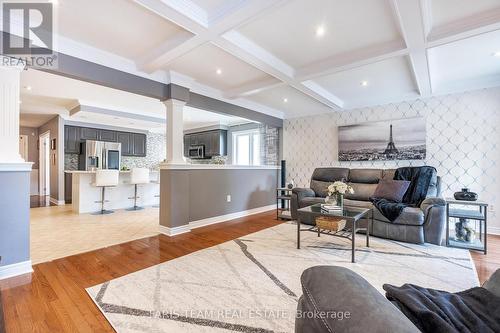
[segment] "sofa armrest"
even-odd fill
[[[292,190],[292,194],[296,194],[298,199],[301,200],[306,197],[315,197],[316,195],[314,191],[312,189],[308,188],[293,188]]]
[[[409,332],[420,332],[412,323],[398,308],[389,301],[367,281],[361,276],[346,268],[334,266],[317,266],[306,269],[302,274],[301,279],[303,294],[298,303],[297,316],[295,324],[295,333],[363,332],[382,333],[391,332],[411,333]]]
[[[484,283],[483,288],[484,288],[488,290],[497,296],[500,297],[500,269],[497,269],[490,278],[489,280]]]
[[[428,197],[430,198],[426,198],[421,204],[420,208],[425,212],[430,208],[434,206],[446,206],[446,202],[443,198],[439,197]]]
[[[425,199],[422,203],[420,207],[423,210],[425,218],[424,229],[424,234],[425,242],[438,245],[442,245],[443,238],[445,230],[446,218],[446,202],[443,198],[437,197],[431,197]]]
[[[297,218],[297,211],[300,207],[299,203],[303,198],[308,197],[315,197],[315,193],[312,189],[308,188],[293,188],[292,191],[290,206],[291,214],[292,219],[296,220]]]

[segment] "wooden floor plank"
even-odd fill
[[[189,233],[173,237],[159,235],[68,257],[36,265],[30,282],[24,283],[26,276],[0,281],[0,299],[3,307],[5,327],[8,332],[113,332],[112,328],[87,294],[85,289],[118,277],[143,269],[219,244],[280,224],[275,218],[275,212],[268,212],[193,230]],[[486,256],[478,252],[472,254],[481,282],[487,279],[495,269],[499,268],[500,254],[500,237],[491,236],[489,246],[490,253]]]

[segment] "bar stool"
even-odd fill
[[[156,179],[151,181],[152,184],[160,184],[160,170],[159,172],[158,170]],[[160,206],[159,202],[158,204],[153,205],[152,207],[155,208],[159,208]],[[158,194],[153,197],[157,198],[160,198],[160,194],[158,192]]]
[[[141,184],[146,184],[150,183],[150,173],[149,169],[145,168],[132,168],[131,171],[131,179],[130,183],[134,185],[134,197],[130,197],[129,199],[134,199],[134,206],[126,210],[130,211],[141,210],[144,208],[142,207],[137,206],[137,202],[138,196],[138,185]]]
[[[119,183],[119,170],[107,170],[97,169],[95,176],[95,182],[92,186],[100,187],[102,188],[101,195],[101,201],[96,201],[96,203],[101,203],[101,211],[94,214],[97,215],[101,215],[115,213],[111,210],[105,210],[104,207],[105,202],[110,202],[107,200],[105,200],[105,191],[106,187],[116,187]]]

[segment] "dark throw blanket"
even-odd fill
[[[419,207],[425,198],[426,198],[430,183],[437,171],[434,167],[426,166],[420,167],[403,167],[397,169],[394,176],[394,180],[403,180],[410,181],[409,187],[405,194],[401,203],[381,198],[371,198],[371,200],[375,206],[389,221],[394,222],[406,207]]]
[[[384,284],[383,288],[386,292],[386,297],[398,306],[403,313],[423,332],[442,333],[454,332],[487,333],[500,332],[500,298],[486,289],[477,287],[461,292],[455,293],[423,288],[410,284],[406,284],[400,287]]]

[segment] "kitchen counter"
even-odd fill
[[[228,165],[206,164],[164,164],[160,165],[160,170],[179,170],[186,169],[193,170],[216,169],[229,169],[250,170],[279,170],[280,166],[265,165],[263,166],[255,166],[233,165]]]
[[[72,207],[73,211],[80,214],[87,213],[96,212],[100,210],[101,204],[95,202],[101,200],[101,188],[93,185],[95,181],[95,171],[68,170],[64,173],[71,174],[72,194]],[[131,208],[134,203],[133,199],[128,199],[134,195],[134,185],[130,183],[130,171],[120,171],[119,180],[119,184],[114,187],[106,187],[106,198],[105,209],[109,209],[113,210]],[[159,171],[151,171],[150,175],[151,179],[151,183],[138,185],[138,206],[150,206],[159,204]]]

